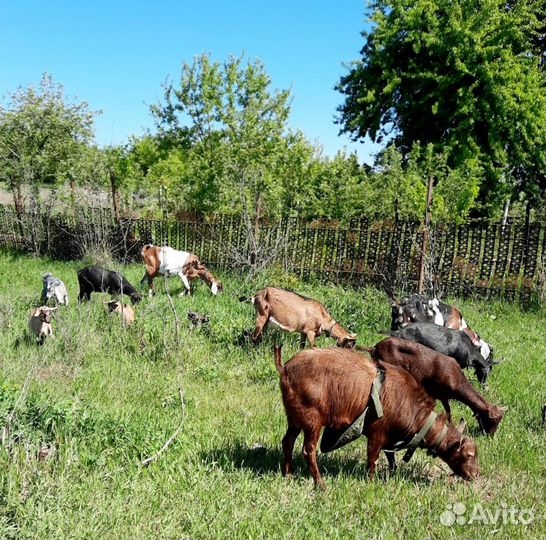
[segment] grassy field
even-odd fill
[[[470,323],[507,361],[493,370],[486,398],[510,408],[495,438],[482,437],[469,410],[454,404],[455,417],[469,420],[469,432],[478,441],[481,475],[473,484],[452,479],[446,464],[419,449],[410,464],[402,464],[396,474],[389,476],[383,456],[375,481],[365,477],[366,447],[364,439],[318,459],[329,490],[317,493],[301,456],[301,440],[296,445],[296,478],[289,481],[280,474],[280,444],[286,425],[272,352],[273,342],[282,340],[285,361],[298,351],[299,336],[271,332],[259,347],[250,346],[247,337],[254,324],[254,309],[236,299],[269,284],[290,287],[324,302],[338,321],[358,333],[361,345],[375,344],[390,325],[390,307],[384,294],[374,290],[357,291],[299,281],[293,277],[271,272],[250,283],[240,276],[222,275],[226,292],[215,299],[202,283],[196,285],[193,297],[172,297],[179,322],[178,326],[165,291],[137,306],[137,323],[126,331],[106,311],[99,294],[88,304],[78,305],[76,271],[83,263],[63,263],[0,252],[0,426],[8,426],[0,452],[0,538],[455,538],[545,538],[545,439],[540,412],[545,400],[545,315],[538,309],[524,311],[510,304],[454,300]],[[51,271],[66,282],[72,304],[58,311],[53,322],[56,339],[40,347],[25,338],[29,311],[39,300],[42,272]],[[184,426],[175,441],[156,462],[144,469],[140,461],[156,453],[178,426],[184,412]],[[209,328],[191,329],[186,316],[188,309],[210,316]],[[141,265],[123,268],[130,282],[138,283],[143,273]],[[173,295],[180,291],[181,283],[171,282]],[[334,343],[322,336],[319,347]],[[180,388],[185,402],[181,408]]]

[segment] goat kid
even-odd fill
[[[124,326],[130,326],[134,323],[135,319],[135,315],[134,311],[131,306],[128,305],[116,300],[107,302],[108,308],[110,313],[116,313],[121,315]]]
[[[53,333],[51,321],[52,321],[51,313],[57,309],[45,306],[41,306],[33,310],[30,317],[28,325],[30,333],[36,337],[37,341],[40,345],[43,345],[47,337],[54,338]]]
[[[50,273],[43,274],[43,279],[42,302],[46,303],[52,300],[58,305],[63,305],[68,306],[68,293],[65,284],[60,279],[56,278]]]

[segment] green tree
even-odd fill
[[[367,180],[366,172],[359,164],[355,154],[346,155],[344,151],[339,151],[334,158],[321,160],[310,186],[309,208],[305,214],[310,218],[322,217],[347,222],[354,218],[374,213],[366,197],[365,187]]]
[[[453,169],[448,165],[448,155],[435,152],[432,144],[425,146],[415,143],[406,158],[392,145],[386,148],[378,157],[375,169],[368,177],[363,189],[363,198],[366,202],[368,212],[391,220],[397,213],[399,218],[406,219],[421,220],[425,212],[428,179],[431,175],[435,180],[432,214],[435,221],[463,221],[472,209],[479,190],[479,180],[482,175],[476,160],[467,160],[463,166]]]
[[[38,87],[19,88],[9,96],[7,106],[0,108],[0,175],[8,184],[13,194],[16,210],[20,216],[23,210],[22,186],[26,184],[31,187],[36,197],[41,184],[52,184],[60,179],[64,180],[84,153],[82,149],[91,142],[93,135],[93,120],[97,113],[90,111],[87,102],[72,102],[65,97],[62,85],[55,83],[49,75],[44,75]]]
[[[537,45],[543,42],[545,0],[520,0],[507,3],[501,0],[486,0],[481,2],[428,0],[375,0],[369,6],[372,30],[363,34],[365,41],[360,61],[353,63],[347,75],[342,77],[337,87],[345,97],[338,120],[343,130],[357,140],[368,135],[375,141],[382,141],[388,135],[392,135],[392,143],[407,157],[415,142],[434,145],[434,152],[445,155],[452,170],[460,169],[461,180],[469,169],[483,174],[479,196],[484,211],[493,212],[506,196],[515,196],[521,191],[535,196],[544,195],[544,173],[546,166],[546,90],[545,73],[540,67],[541,56]]]
[[[274,213],[279,209],[280,190],[275,181],[275,171],[286,136],[290,94],[287,90],[271,91],[271,80],[260,61],[244,63],[242,59],[231,57],[224,63],[214,62],[206,55],[202,55],[191,64],[183,64],[179,85],[166,84],[163,102],[151,108],[162,136],[169,140],[189,141],[191,145],[186,169],[185,186],[189,204],[200,211],[245,211],[260,215],[266,207]]]

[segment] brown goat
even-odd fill
[[[349,332],[334,320],[324,306],[320,302],[281,288],[269,287],[259,292],[251,299],[241,298],[240,301],[250,301],[254,306],[257,312],[256,327],[253,337],[255,343],[260,342],[265,326],[271,323],[288,332],[299,332],[301,336],[300,344],[304,349],[306,338],[312,347],[315,347],[315,338],[324,333],[335,339],[339,347],[354,347],[356,340],[356,335]]]
[[[146,268],[145,273],[141,281],[141,287],[148,283],[150,295],[154,293],[154,286],[153,281],[158,274],[167,277],[179,276],[183,283],[187,294],[191,294],[190,282],[194,279],[199,278],[203,280],[210,288],[212,293],[216,295],[223,290],[223,286],[221,282],[215,278],[195,254],[183,251],[178,251],[166,246],[159,247],[148,244],[143,247],[141,252]]]
[[[468,406],[474,413],[482,429],[489,434],[495,433],[507,409],[490,404],[478,393],[467,379],[455,359],[444,355],[417,343],[397,338],[388,338],[378,343],[373,349],[368,349],[374,359],[393,365],[399,366],[409,372],[424,388],[432,397],[441,401],[448,415],[448,420],[451,421],[450,399],[455,399]]]
[[[350,350],[337,348],[306,350],[299,353],[282,366],[280,347],[275,347],[275,363],[280,376],[280,386],[288,423],[288,428],[282,442],[284,458],[284,475],[292,476],[292,455],[295,442],[300,432],[304,432],[303,453],[311,472],[316,487],[325,487],[318,467],[316,453],[322,427],[341,429],[350,426],[370,403],[371,389],[378,369],[376,361]],[[367,449],[367,466],[372,478],[381,450],[392,450],[399,441],[409,440],[422,429],[434,407],[435,402],[407,371],[392,365],[380,364],[385,371],[385,378],[380,394],[383,416],[365,424],[362,433],[368,438]],[[467,480],[474,479],[479,473],[476,443],[463,435],[452,425],[447,425],[446,415],[440,415],[420,445],[433,451],[450,466],[454,473]]]

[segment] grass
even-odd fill
[[[275,340],[282,340],[285,361],[298,351],[299,336],[270,332],[258,348],[248,344],[248,330],[253,328],[254,308],[236,300],[268,284],[290,287],[324,302],[337,319],[359,335],[360,344],[372,345],[390,325],[389,305],[383,293],[371,289],[360,291],[297,281],[294,277],[269,271],[250,284],[243,276],[221,275],[226,292],[215,299],[201,282],[192,296],[173,299],[180,320],[178,341],[172,309],[164,292],[138,305],[136,326],[124,330],[117,319],[107,314],[99,294],[89,303],[78,306],[76,272],[82,262],[63,263],[0,251],[0,427],[12,418],[5,445],[0,448],[0,538],[9,538],[427,538],[545,538],[546,532],[544,493],[545,440],[540,410],[545,402],[545,319],[543,310],[524,311],[511,304],[455,300],[469,322],[507,361],[493,370],[486,398],[510,408],[495,438],[481,436],[469,410],[455,404],[455,417],[465,416],[479,447],[481,475],[473,484],[451,479],[446,465],[420,451],[394,475],[389,475],[383,456],[375,481],[366,479],[366,448],[364,439],[318,459],[329,490],[316,493],[301,455],[301,440],[296,445],[296,479],[288,481],[280,474],[280,444],[286,425],[271,348]],[[42,273],[49,271],[66,282],[72,304],[56,313],[54,324],[55,339],[40,347],[25,339],[29,309],[39,301]],[[171,447],[151,467],[141,468],[140,461],[156,453],[181,422],[179,388],[183,390],[186,414],[183,429]],[[443,525],[439,517],[457,503],[466,504],[465,524]],[[210,316],[209,328],[191,329],[185,315],[189,309]],[[507,512],[512,508],[533,511],[532,523],[511,523]],[[478,502],[486,512],[500,511],[496,523],[470,518]],[[123,269],[130,282],[138,283],[144,270],[137,264]],[[181,283],[170,283],[173,294],[181,291]],[[319,347],[333,344],[328,338],[320,337]],[[46,460],[39,455],[49,448],[54,450]]]

